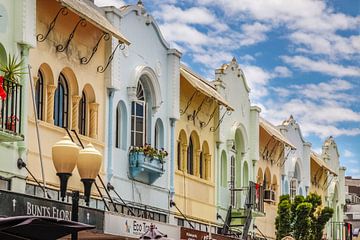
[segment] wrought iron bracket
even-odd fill
[[[221,118],[216,126],[217,127],[211,127],[210,130],[211,132],[215,132],[219,127],[223,121],[224,118],[226,114],[229,115],[233,114],[232,113],[230,110],[226,109],[226,110],[223,114]]]
[[[104,39],[104,41],[108,41],[110,38],[110,34],[109,34],[105,32],[104,32],[98,40],[95,46],[93,47],[92,52],[89,58],[85,57],[83,57],[80,59],[80,63],[85,65],[89,63],[96,52],[97,52],[98,48],[99,45],[101,40]]]
[[[214,117],[217,109],[217,107],[216,105],[213,111],[209,117],[208,121],[207,122],[200,125],[201,128],[203,128],[207,127],[210,122]]]
[[[283,166],[288,158],[289,154],[294,151],[296,150],[294,150],[290,148],[290,149],[287,153],[282,164],[281,163],[280,167],[284,167]]]
[[[37,34],[36,38],[38,42],[42,42],[46,40],[50,33],[53,29],[55,26],[57,20],[61,12],[61,15],[66,16],[68,13],[68,11],[66,7],[63,7],[59,9],[59,10],[50,24],[48,29],[44,36],[43,34]]]
[[[121,50],[124,50],[125,48],[125,44],[119,41],[117,45],[109,57],[107,62],[104,68],[104,66],[98,66],[97,68],[97,72],[102,73],[106,71],[104,70],[106,70],[113,59],[114,57],[114,55],[118,48]]]
[[[184,115],[182,114],[186,113],[187,110],[191,104],[193,99],[195,96],[196,95],[200,93],[198,92],[200,91],[196,90],[195,91],[192,95],[188,101],[184,110],[180,109],[180,115]]]
[[[197,116],[201,110],[203,105],[208,98],[209,97],[205,96],[202,101],[198,107],[198,109],[191,115],[189,115],[188,119],[191,120],[195,120]]]
[[[82,18],[81,17],[73,29],[69,36],[67,42],[66,40],[65,46],[61,44],[58,44],[56,47],[56,51],[59,52],[63,52],[69,47],[70,43],[73,38],[78,27],[80,24],[83,27],[87,26],[86,25],[86,20]]]

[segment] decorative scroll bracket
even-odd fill
[[[83,57],[80,59],[80,63],[85,65],[89,63],[96,52],[97,52],[98,48],[99,45],[101,40],[104,39],[104,41],[108,41],[110,38],[110,34],[109,34],[105,32],[101,35],[101,36],[92,50],[92,52],[89,58],[85,57]]]
[[[287,153],[282,164],[281,163],[280,167],[284,167],[283,166],[288,158],[288,157],[290,153],[295,151],[295,150],[290,148],[290,149]]]
[[[198,92],[200,91],[196,90],[195,91],[192,95],[188,101],[184,110],[181,110],[180,108],[180,115],[184,115],[182,114],[186,113],[187,110],[191,104],[193,99],[195,96],[196,95],[200,93]]]
[[[208,98],[206,95],[198,107],[198,109],[192,114],[188,116],[188,119],[191,120],[195,120],[195,119],[201,110],[203,105]]]
[[[85,27],[86,25],[86,20],[82,18],[81,17],[70,34],[68,39],[65,45],[65,46],[61,44],[57,45],[56,47],[56,51],[59,52],[63,52],[68,48],[70,43],[73,38],[76,31],[79,25],[82,25],[80,26]]]
[[[66,16],[68,13],[68,11],[66,7],[63,7],[59,9],[59,10],[50,24],[48,29],[45,35],[45,36],[42,34],[37,34],[36,38],[38,42],[42,42],[46,40],[48,36],[55,26],[57,20],[60,14],[60,13],[64,16]]]
[[[200,127],[203,128],[207,127],[210,122],[214,117],[217,109],[217,107],[216,105],[213,111],[209,117],[208,121],[205,123],[206,122],[201,122]]]
[[[108,59],[107,63],[106,63],[105,67],[103,66],[98,66],[97,68],[97,72],[102,73],[106,71],[104,70],[106,70],[113,59],[114,55],[118,48],[121,50],[124,50],[125,48],[125,44],[119,41],[117,45]]]
[[[226,109],[226,110],[223,114],[216,127],[211,127],[210,130],[211,132],[215,132],[219,127],[223,121],[224,118],[226,114],[229,115],[233,114],[232,113],[230,110]]]

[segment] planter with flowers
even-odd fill
[[[158,149],[154,148],[147,144],[143,146],[139,147],[135,146],[131,146],[129,150],[129,163],[130,177],[133,179],[150,184],[151,184],[164,173],[164,165],[166,158],[169,154],[163,149]]]

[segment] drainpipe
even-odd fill
[[[175,124],[176,120],[175,118],[170,118],[170,126],[171,130],[170,135],[170,157],[170,200],[174,201],[174,196],[175,192],[174,187],[174,176],[175,172],[174,163],[175,163],[174,156],[175,133],[174,135],[175,128]]]
[[[107,148],[108,152],[107,157],[108,155],[107,174],[107,179],[109,183],[113,175],[112,159],[113,143],[113,107],[114,95],[115,89],[113,88],[108,88],[109,103],[108,120],[108,144]]]

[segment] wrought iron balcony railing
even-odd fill
[[[21,101],[22,103],[22,86],[15,82],[11,81],[5,78],[2,85],[3,90],[6,94],[6,97],[2,98],[0,102],[0,141],[7,142],[22,141],[24,138],[21,127],[22,120],[21,118],[22,106]]]

